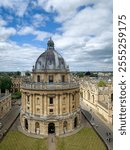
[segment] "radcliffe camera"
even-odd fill
[[[7,0],[0,3],[0,90],[0,150],[88,150],[113,150],[113,55],[113,50],[112,43],[113,39],[112,24],[113,11],[112,1],[100,1],[92,2],[88,0],[66,1],[49,0],[19,1]],[[121,134],[126,134],[126,123],[123,117],[125,117],[125,99],[124,90],[126,83],[122,80],[120,83],[121,95],[119,96],[122,105],[120,118],[121,122],[118,132]]]

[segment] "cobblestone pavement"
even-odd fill
[[[112,150],[113,148],[113,133],[111,129],[99,118],[98,117],[98,116],[94,114],[94,112],[88,110],[88,107],[83,103],[81,103],[81,106],[83,114],[84,114],[94,128],[101,137],[108,147],[109,150]]]
[[[20,106],[16,105],[17,106],[13,106],[9,112],[1,119],[0,118],[0,122],[4,125],[3,126],[0,131],[1,134],[5,134],[11,126],[19,114],[20,112]]]

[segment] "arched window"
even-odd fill
[[[77,117],[75,117],[74,122],[74,128],[78,127],[77,126]]]
[[[94,95],[92,95],[92,101],[94,104]]]
[[[27,102],[29,105],[30,101],[30,97],[31,96],[27,95]]]
[[[63,129],[64,135],[66,133],[67,129],[67,121],[64,121],[63,124]]]
[[[37,78],[37,82],[40,82],[40,75],[38,75]]]
[[[72,95],[72,100],[74,100],[74,95]]]
[[[36,122],[35,125],[35,133],[39,134],[40,132],[40,126],[39,122]]]
[[[62,127],[67,129],[67,121],[64,121],[63,125],[64,126]]]
[[[90,100],[90,92],[88,91],[87,90],[88,100]]]
[[[28,120],[26,119],[24,120],[25,128],[27,131],[28,129]]]
[[[53,75],[49,75],[49,83],[52,83],[53,81]]]

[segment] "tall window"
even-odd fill
[[[74,95],[72,95],[72,100],[74,100]]]
[[[29,95],[27,95],[27,102],[29,105],[30,102]]]
[[[88,96],[88,100],[90,100],[90,93],[91,92],[87,91]]]
[[[92,101],[94,104],[94,95],[92,95]]]
[[[38,75],[37,78],[37,82],[40,82],[40,75]]]
[[[62,82],[65,82],[65,75],[62,75],[61,78]]]
[[[53,82],[53,75],[49,75],[49,83]]]
[[[49,104],[53,104],[53,97],[50,97],[49,100]]]

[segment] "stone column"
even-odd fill
[[[44,114],[46,117],[47,113],[47,95],[45,95],[44,98]]]
[[[66,101],[67,113],[69,113],[69,106],[70,108],[69,103],[69,93],[67,93],[66,96]]]
[[[42,95],[42,100],[41,104],[42,102],[41,107],[41,114],[43,117],[44,113],[44,95]]]
[[[33,94],[33,114],[35,115],[36,114],[35,109],[36,105],[35,104],[35,94]]]
[[[60,101],[59,99],[60,105],[60,115],[62,115],[62,97],[64,96],[60,95]]]
[[[33,95],[31,93],[30,98],[30,113],[33,114]]]
[[[22,96],[22,107],[23,111],[27,112],[26,111],[26,95],[23,91]]]
[[[55,114],[58,115],[58,95],[56,95],[55,100],[55,105],[54,103],[55,107],[54,106],[55,109]]]
[[[72,112],[72,94],[71,92],[69,98],[70,102],[69,100],[70,104],[70,112]]]
[[[60,113],[60,93],[58,96],[58,116]]]

